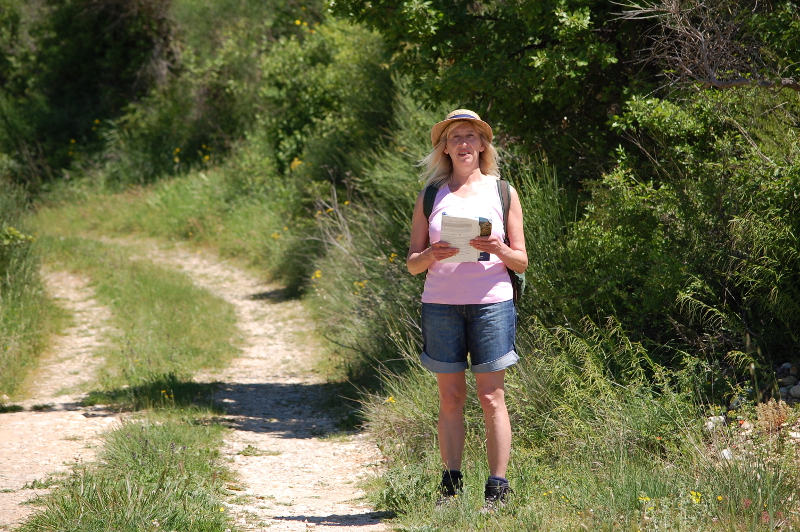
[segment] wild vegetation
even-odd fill
[[[341,367],[335,377],[350,379],[360,391],[365,419],[391,463],[371,492],[377,505],[398,513],[398,524],[410,530],[577,530],[764,530],[797,528],[795,411],[781,405],[774,370],[784,362],[799,363],[798,152],[799,94],[789,88],[768,91],[754,82],[726,91],[688,82],[648,55],[656,37],[674,30],[664,19],[617,16],[626,7],[588,0],[463,3],[402,0],[307,3],[235,0],[83,1],[2,5],[9,29],[0,36],[0,173],[36,196],[38,225],[53,234],[48,253],[68,254],[89,244],[74,235],[143,234],[211,246],[227,256],[239,256],[306,299]],[[436,396],[432,377],[419,366],[418,298],[422,282],[405,271],[409,222],[430,125],[456,106],[474,108],[496,127],[504,161],[502,172],[521,193],[529,252],[528,289],[519,307],[521,364],[509,374],[508,394],[516,435],[511,478],[516,493],[508,508],[489,517],[475,514],[485,466],[468,471],[465,501],[441,513],[431,507],[439,465],[435,447]],[[788,78],[796,75],[800,16],[796,2],[737,2],[738,12],[722,2],[669,2],[696,23],[737,28],[728,41],[748,46],[750,71],[714,70],[719,80]],[[52,46],[68,17],[77,16],[90,33],[105,34],[111,15],[121,22],[96,47]],[[12,274],[2,290],[5,314],[7,293],[38,286],[34,275]],[[470,454],[481,447],[479,406],[469,403]],[[80,62],[87,75],[56,86],[67,59]],[[84,85],[82,106],[63,103]],[[709,415],[721,415],[725,425],[705,427]],[[114,63],[102,79],[93,77],[106,60]],[[3,213],[3,228],[18,223]]]
[[[22,188],[6,183],[0,198],[0,366],[0,396],[12,393],[36,363],[37,358],[46,346],[48,335],[57,329],[61,317],[57,309],[45,296],[39,275],[40,260],[39,253],[35,246],[36,237],[28,226],[29,205],[27,196]]]

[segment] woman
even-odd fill
[[[511,188],[509,218],[505,221],[509,245],[504,244],[503,211],[497,185],[498,173],[498,155],[491,143],[493,136],[491,127],[472,111],[460,109],[451,113],[431,129],[432,152],[424,159],[426,185],[438,187],[430,217],[426,218],[424,210],[424,190],[418,197],[414,211],[407,267],[411,274],[427,273],[422,299],[423,365],[437,374],[439,405],[438,433],[443,467],[439,504],[449,501],[462,489],[461,465],[465,439],[463,411],[466,399],[465,371],[468,366],[475,375],[478,397],[483,408],[490,475],[485,488],[486,509],[491,510],[504,503],[510,490],[506,475],[511,449],[511,429],[504,397],[504,370],[519,361],[514,346],[516,319],[512,287],[507,269],[523,273],[528,262],[524,241],[522,211],[517,193]],[[489,216],[492,221],[492,234],[471,239],[470,246],[489,255],[488,259],[475,262],[442,263],[459,252],[441,239],[442,213],[449,215],[470,217]]]

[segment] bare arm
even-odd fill
[[[451,257],[458,252],[458,248],[451,248],[449,244],[441,241],[429,246],[428,222],[423,211],[424,189],[417,198],[412,219],[411,241],[407,258],[407,268],[412,275],[416,275],[425,271],[436,261]]]

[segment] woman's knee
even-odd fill
[[[505,408],[505,396],[503,388],[490,388],[482,389],[478,388],[478,398],[482,408],[485,412],[490,412]]]
[[[440,409],[444,411],[459,411],[463,410],[466,400],[466,390],[453,389],[451,390],[444,390],[440,391]]]

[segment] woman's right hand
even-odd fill
[[[439,261],[449,258],[457,254],[459,250],[458,248],[451,247],[449,243],[443,241],[439,241],[432,244],[425,253],[430,255],[434,260]]]

